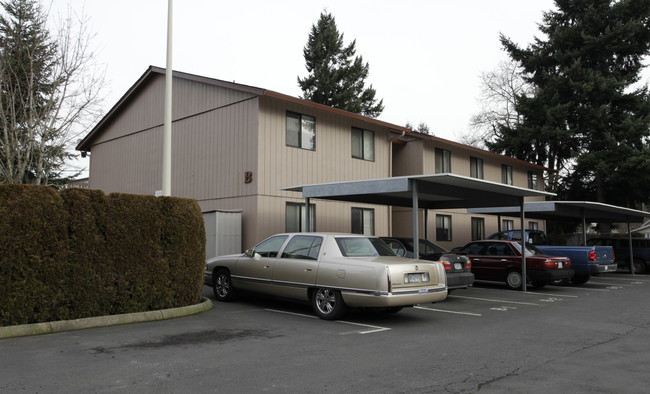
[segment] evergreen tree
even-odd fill
[[[511,127],[501,126],[496,140],[486,142],[489,149],[545,166],[555,171],[555,178],[550,179],[549,190],[557,191],[562,199],[584,199],[630,206],[647,202],[650,195],[650,97],[647,86],[639,86],[640,73],[643,67],[643,58],[650,54],[650,0],[555,0],[557,10],[545,13],[540,29],[545,36],[544,40],[536,38],[534,43],[524,50],[502,35],[501,42],[508,54],[522,67],[525,79],[533,88],[532,94],[517,95],[516,108],[522,122]]]
[[[302,49],[309,75],[304,78],[298,77],[298,83],[303,92],[302,98],[308,100],[337,108],[375,118],[380,115],[383,110],[383,100],[377,101],[375,97],[376,93],[372,86],[365,88],[365,80],[368,76],[369,70],[368,64],[363,62],[362,56],[355,56],[356,50],[356,41],[352,41],[347,47],[343,45],[343,35],[338,32],[334,17],[329,13],[322,12],[318,23],[313,25],[306,46]]]

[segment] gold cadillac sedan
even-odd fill
[[[239,290],[251,291],[310,302],[315,314],[326,321],[341,318],[348,308],[380,308],[394,313],[406,306],[445,300],[447,293],[446,278],[443,265],[436,261],[416,260],[398,257],[380,238],[352,234],[312,233],[288,233],[271,236],[243,254],[216,257],[206,261],[204,284],[213,288],[217,301],[231,301]]]

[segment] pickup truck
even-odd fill
[[[592,275],[598,275],[603,273],[616,271],[617,265],[615,261],[613,248],[610,246],[558,246],[548,245],[546,234],[540,230],[526,230],[526,242],[531,243],[547,255],[568,257],[571,261],[571,267],[575,272],[575,276],[570,280],[574,284],[583,284],[589,281]],[[521,240],[521,230],[508,230],[492,234],[486,239],[513,240]]]

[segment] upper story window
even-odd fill
[[[447,150],[436,148],[435,151],[435,173],[451,173],[451,152]]]
[[[287,111],[286,120],[286,145],[289,146],[310,150],[315,150],[315,118],[311,116],[296,113]]]
[[[537,190],[538,188],[538,177],[537,173],[530,171],[528,171],[528,188],[531,189]]]
[[[513,171],[512,166],[507,165],[503,165],[501,166],[502,178],[502,183],[508,185],[513,185]]]
[[[352,157],[355,158],[371,161],[374,161],[375,157],[374,141],[375,133],[371,131],[353,127],[351,135],[352,137]]]
[[[483,160],[479,158],[474,157],[470,157],[470,175],[471,177],[480,179],[484,179],[483,166]]]

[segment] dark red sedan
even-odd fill
[[[472,262],[472,270],[476,280],[505,282],[511,289],[518,289],[522,287],[522,250],[520,241],[481,240],[472,242],[457,250],[455,253],[468,256]],[[527,283],[531,283],[535,288],[540,288],[551,282],[570,278],[574,276],[574,271],[571,267],[570,259],[566,257],[553,257],[545,255],[541,251],[531,244],[525,244]]]

